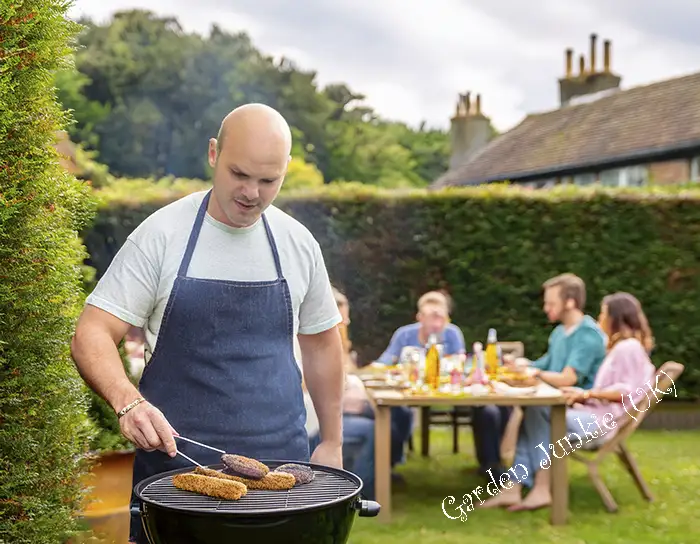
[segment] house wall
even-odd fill
[[[645,184],[667,184],[686,183],[690,181],[700,181],[700,156],[696,157],[655,162],[649,163],[641,163],[630,167],[600,171],[594,170],[577,174],[576,176],[561,176],[521,182],[525,186],[531,188],[545,188],[560,184],[569,184],[586,185],[601,180],[601,174],[604,181],[613,182],[619,176],[625,176],[628,180],[646,177]],[[692,171],[691,164],[692,159],[698,161],[696,168],[697,172]],[[643,170],[639,171],[639,166],[646,167],[646,175]],[[693,175],[698,176],[695,180],[691,179]],[[621,174],[622,169],[627,171]],[[633,174],[632,170],[637,170]]]
[[[651,182],[661,184],[670,184],[690,181],[690,161],[686,159],[682,160],[677,160],[653,163],[649,165],[649,178]]]

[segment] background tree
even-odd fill
[[[189,178],[206,178],[209,174],[206,157],[208,139],[216,135],[222,118],[235,106],[248,102],[262,102],[280,110],[293,128],[299,145],[295,149],[295,159],[314,166],[326,184],[341,179],[388,186],[424,186],[444,172],[448,163],[448,135],[438,130],[413,129],[404,124],[383,120],[365,104],[365,97],[341,82],[318,89],[315,72],[300,70],[290,58],[274,59],[257,50],[246,33],[229,33],[214,24],[207,36],[185,32],[176,19],[141,10],[118,12],[109,23],[100,25],[86,19],[76,59],[77,75],[61,74],[57,80],[63,105],[73,110],[77,121],[72,137],[97,153],[97,159],[106,164],[114,175],[128,177],[160,177],[168,175]]]

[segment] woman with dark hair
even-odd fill
[[[607,354],[598,371],[591,389],[564,387],[562,391],[570,407],[566,413],[567,435],[563,437],[550,437],[550,444],[531,444],[534,459],[535,448],[544,449],[548,460],[553,454],[559,458],[592,441],[607,441],[617,433],[619,420],[633,404],[643,411],[647,406],[644,396],[651,400],[650,392],[645,391],[646,384],[652,384],[656,370],[648,355],[653,347],[653,336],[646,317],[638,300],[629,293],[619,292],[602,299],[599,320],[600,326],[608,337]],[[524,467],[518,466],[513,468],[518,474],[527,471],[524,477],[512,487],[485,502],[482,507],[506,506],[510,511],[531,510],[549,506],[551,501],[548,473],[544,470],[543,477],[535,478],[535,474],[549,467],[550,463],[545,461],[543,467],[534,463]],[[533,488],[523,500],[521,495],[522,486]]]
[[[595,414],[601,422],[607,413],[612,413],[615,420],[624,413],[623,398],[632,393],[639,395],[636,390],[654,377],[655,368],[649,357],[654,345],[652,333],[647,319],[639,302],[632,294],[619,292],[603,298],[599,320],[601,327],[608,337],[608,354],[598,371],[592,388],[586,391],[575,388],[563,388],[568,402],[574,408],[568,412],[579,416]],[[608,439],[615,434],[616,428],[605,435]]]

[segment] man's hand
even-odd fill
[[[539,381],[535,377],[531,376],[527,376],[517,380],[512,379],[508,378],[502,378],[501,381],[507,385],[514,387],[529,387],[533,386],[538,385]]]
[[[342,407],[345,385],[345,378],[343,366],[343,356],[341,339],[337,328],[333,327],[321,333],[309,335],[299,334],[298,339],[301,350],[304,380],[318,418],[321,436],[328,442],[336,444],[342,444]]]
[[[310,459],[311,463],[327,466],[334,468],[343,469],[342,456],[342,445],[328,442],[321,442],[314,451]]]
[[[171,457],[175,457],[177,449],[173,436],[178,434],[165,418],[161,411],[146,401],[144,401],[125,414],[119,421],[122,434],[139,448],[149,452],[156,450],[164,451]]]

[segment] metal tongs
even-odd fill
[[[174,437],[200,446],[217,452],[223,454],[227,453],[220,449],[212,447],[207,445],[185,437],[179,435],[175,435]],[[176,453],[201,468],[205,468],[205,467],[178,450],[176,450]]]

